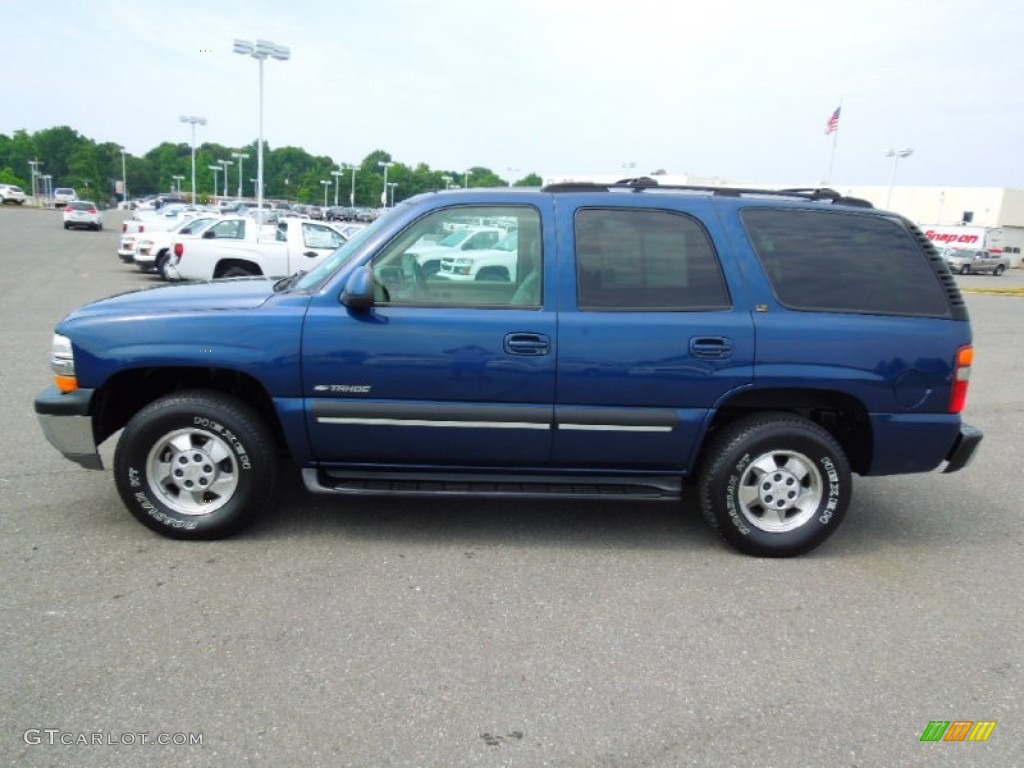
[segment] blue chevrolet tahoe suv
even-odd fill
[[[659,186],[648,178],[608,185],[565,184],[536,189],[480,189],[426,193],[403,202],[308,273],[162,287],[115,296],[80,308],[57,324],[51,360],[56,380],[34,403],[44,434],[66,457],[88,468],[102,468],[97,446],[122,428],[114,458],[114,480],[126,506],[143,524],[166,536],[196,539],[231,535],[272,504],[281,455],[300,467],[308,490],[332,494],[676,500],[692,485],[707,523],[730,545],[751,555],[792,556],[813,549],[838,527],[852,498],[851,476],[960,470],[970,460],[983,436],[961,421],[972,360],[971,329],[963,300],[944,261],[910,221],[828,190],[777,191]],[[422,272],[416,250],[449,232],[479,226],[517,235],[505,270],[491,270],[480,280],[455,280]],[[445,269],[472,269],[473,252],[458,252]]]

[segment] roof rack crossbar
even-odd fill
[[[863,199],[845,196],[832,188],[802,188],[766,189],[701,185],[663,185],[649,177],[623,179],[613,183],[585,182],[560,182],[544,186],[541,191],[555,193],[594,192],[617,190],[629,190],[635,192],[642,192],[649,189],[677,191],[705,192],[718,196],[738,197],[743,196],[774,196],[805,199],[815,201],[829,201],[833,203],[861,207],[874,208],[873,204]]]

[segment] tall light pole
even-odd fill
[[[171,178],[177,182],[177,192],[180,194],[182,190],[182,181],[186,178],[182,175],[173,175]]]
[[[384,168],[384,185],[382,189],[381,200],[382,206],[387,207],[387,192],[388,184],[387,180],[388,176],[388,168],[394,165],[394,162],[390,161],[386,162],[384,161],[378,161],[378,166]]]
[[[41,177],[43,181],[44,191],[44,197],[49,201],[52,197],[52,187],[51,185],[52,175],[46,174]]]
[[[321,185],[323,186],[324,192],[324,207],[327,207],[328,201],[328,187],[333,183],[329,180],[320,180]]]
[[[262,211],[264,192],[263,130],[263,67],[265,59],[269,57],[283,62],[290,58],[290,48],[264,40],[256,40],[254,44],[249,40],[235,39],[233,48],[234,52],[243,55],[247,55],[257,59],[259,63],[259,131],[257,151],[257,209]]]
[[[122,156],[122,201],[127,204],[128,196],[128,191],[126,177],[126,150],[124,147],[120,147],[120,151]]]
[[[511,187],[513,186],[514,176],[519,172],[519,168],[508,167],[507,169],[510,174],[510,177],[508,182],[508,186]]]
[[[442,175],[442,180],[444,180],[446,184],[445,190],[451,188],[451,182],[453,181],[453,177],[449,175]]]
[[[231,165],[235,163],[231,160],[225,160],[223,159],[219,161],[223,168],[223,180],[222,184],[224,197],[228,197],[228,185],[229,175],[228,173],[230,164]]]
[[[213,198],[217,198],[217,183],[218,173],[222,170],[222,166],[218,165],[208,165],[208,168],[214,172],[213,179],[214,180],[213,187]]]
[[[348,168],[351,172],[352,176],[351,177],[350,205],[350,207],[354,208],[355,192],[355,181],[357,169],[357,166],[353,165],[349,165]]]
[[[34,204],[39,208],[39,197],[37,187],[37,182],[38,166],[45,164],[41,161],[35,160],[29,160],[28,163],[31,169],[32,185],[32,193]]]
[[[394,202],[395,188],[399,185],[395,182],[391,182],[387,185],[390,191],[390,207],[394,207]]]
[[[232,152],[232,157],[238,161],[239,168],[238,187],[238,196],[239,198],[243,197],[243,161],[249,158],[248,153],[236,152]]]
[[[334,179],[334,184],[335,188],[334,193],[334,206],[338,208],[338,193],[339,179],[343,174],[343,170],[335,170],[330,172]]]
[[[467,170],[464,175],[464,182],[463,187],[468,189],[469,187],[469,180],[471,172],[470,170]]]
[[[893,158],[893,164],[890,177],[886,204],[886,208],[889,208],[896,172],[897,164],[900,159],[908,157],[913,154],[913,149],[909,148],[891,149],[886,152],[884,156]]]
[[[196,201],[196,148],[195,133],[196,125],[206,125],[206,118],[195,116],[180,116],[180,122],[191,124],[191,179],[192,199],[191,201],[194,205]]]

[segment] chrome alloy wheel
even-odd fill
[[[149,453],[146,464],[150,487],[163,503],[179,514],[196,516],[209,514],[228,503],[236,491],[239,481],[239,468],[235,456],[228,443],[215,434],[203,429],[190,428],[175,430],[158,439]]]
[[[795,451],[783,450],[763,454],[750,463],[741,476],[737,496],[739,511],[750,524],[759,529],[771,533],[781,533],[794,530],[807,523],[819,508],[823,500],[824,486],[822,476],[816,465],[806,456]]]

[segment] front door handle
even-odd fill
[[[726,359],[732,356],[734,346],[732,340],[726,337],[692,337],[689,342],[689,352],[694,358],[709,359]]]
[[[548,354],[550,350],[550,340],[547,335],[535,333],[510,333],[505,336],[503,345],[505,353],[523,356],[539,356]]]

